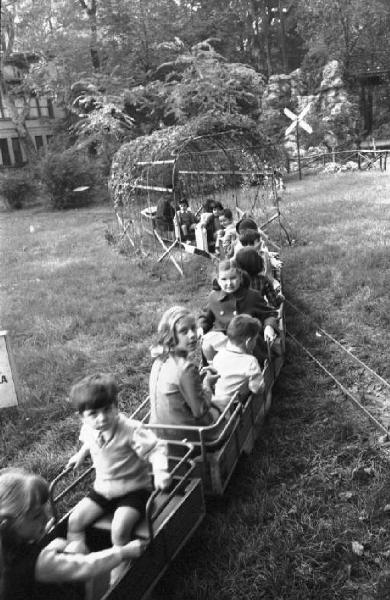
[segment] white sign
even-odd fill
[[[7,407],[17,406],[18,402],[16,390],[15,378],[13,374],[11,353],[6,331],[0,331],[0,409]]]
[[[303,119],[309,111],[311,107],[311,103],[309,103],[301,112],[298,116],[287,108],[284,108],[284,114],[293,121],[286,130],[285,135],[286,137],[299,126],[309,133],[312,133],[312,127],[305,121]]]

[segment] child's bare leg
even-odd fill
[[[123,506],[122,507],[118,507],[114,514],[111,533],[112,542],[113,546],[122,546],[128,543],[131,539],[134,528],[141,517],[140,512],[134,508]],[[126,563],[123,563],[111,571],[110,584],[113,585],[123,573],[127,567]]]
[[[87,551],[85,543],[85,531],[87,527],[101,516],[104,512],[102,508],[90,498],[86,497],[79,502],[69,516],[67,539],[69,543],[78,544],[77,550],[78,552]]]

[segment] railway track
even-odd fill
[[[296,334],[287,329],[287,335],[317,366],[340,390],[343,394],[372,424],[380,435],[381,441],[390,443],[390,383],[352,352],[345,343],[336,340],[333,336],[323,329],[308,315],[304,313],[287,299],[286,304],[294,311],[309,320],[312,327],[310,348],[302,342]]]

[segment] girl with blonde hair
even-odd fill
[[[173,306],[164,313],[158,326],[158,344],[152,350],[152,355],[155,359],[150,375],[149,386],[151,406],[151,412],[150,423],[157,424],[207,426],[216,421],[220,411],[211,404],[211,397],[212,373],[208,372],[203,382],[197,366],[191,361],[190,356],[197,348],[197,335],[195,318],[189,309],[181,306]]]

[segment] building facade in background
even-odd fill
[[[53,134],[53,127],[55,120],[63,118],[64,112],[53,104],[50,98],[42,96],[33,96],[29,98],[20,96],[13,99],[18,112],[21,116],[27,110],[27,117],[25,121],[25,125],[33,141],[38,152],[46,151]],[[0,90],[0,167],[16,167],[26,165],[27,159],[16,125],[12,116],[12,112],[7,98],[7,94]],[[32,53],[14,53],[8,59],[4,66],[3,78],[8,89],[14,87],[19,86],[31,63],[36,61],[37,57]]]

